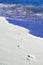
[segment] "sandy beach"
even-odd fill
[[[43,65],[43,38],[38,38],[33,36],[29,34],[28,35],[28,30],[22,27],[10,24],[8,22],[4,17],[0,17],[0,65]]]

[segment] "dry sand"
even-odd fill
[[[28,30],[24,28],[14,25],[8,23],[8,22],[5,18],[1,17],[0,18],[0,65],[43,65],[43,38],[41,39],[33,36],[29,34],[27,34],[28,32]]]

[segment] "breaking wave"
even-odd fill
[[[29,34],[31,34],[35,36],[43,38],[43,5],[38,6],[34,5],[36,6],[32,5],[28,5],[16,4],[0,4],[0,16],[2,16],[6,18],[10,24],[17,25],[23,27],[24,27],[29,30],[30,30]]]
[[[14,19],[19,20],[23,20],[34,19],[39,18],[43,19],[43,5],[39,6],[29,5],[15,4],[0,4],[0,16],[3,16],[9,19],[11,19],[16,20]]]

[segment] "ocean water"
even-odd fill
[[[31,31],[29,32],[27,32],[35,36],[43,38],[43,20],[34,20],[24,21],[12,20],[8,19],[9,23],[11,24],[18,25],[27,29]]]
[[[42,5],[43,4],[43,0],[0,0],[0,3],[11,3],[22,4],[31,4],[38,5]]]
[[[15,0],[9,0],[11,1],[5,0],[6,1],[0,0],[0,16],[1,16],[5,17],[8,21],[8,23],[15,25],[17,25],[25,28],[31,31],[29,32],[28,33],[33,35],[39,37],[43,38],[43,0],[22,0],[24,1],[20,0],[19,1]],[[6,11],[6,12],[5,13],[5,11]]]

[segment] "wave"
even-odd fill
[[[26,20],[31,19],[42,18],[43,20],[43,5],[39,6],[29,5],[15,4],[0,4],[0,16],[3,16],[9,19],[9,18],[15,20],[15,19],[18,20]]]
[[[39,6],[29,5],[15,4],[0,4],[0,15],[1,17],[5,17],[8,21],[10,24],[17,25],[25,28],[31,31],[28,33],[31,34],[35,36],[43,38],[43,5]]]

